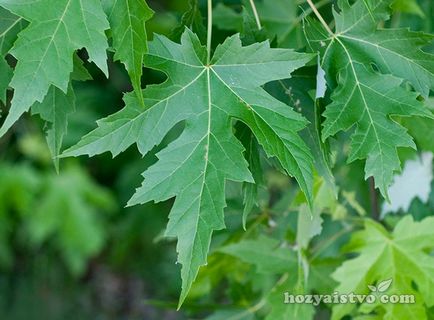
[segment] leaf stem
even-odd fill
[[[262,25],[261,24],[260,19],[256,6],[254,2],[254,0],[250,0],[250,4],[255,18],[258,29],[260,30],[262,29]]]
[[[207,63],[209,66],[211,59],[211,54],[212,36],[212,27],[213,23],[212,18],[212,0],[208,0],[208,20],[207,39]]]
[[[315,14],[321,23],[330,35],[334,36],[335,35],[326,22],[318,10],[315,5],[312,1],[313,0],[307,0],[308,3],[312,10]]]

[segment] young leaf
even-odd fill
[[[431,289],[434,285],[434,258],[425,252],[434,248],[434,235],[432,231],[434,227],[434,218],[430,217],[420,222],[414,222],[412,216],[407,216],[399,222],[394,231],[390,234],[379,224],[370,220],[366,220],[365,229],[355,234],[347,248],[347,251],[359,253],[358,257],[347,261],[332,275],[340,284],[335,290],[342,294],[353,292],[361,294],[368,291],[368,285],[388,278],[390,282],[381,282],[378,286],[377,292],[384,292],[390,284],[390,294],[396,294],[415,295],[415,304],[384,304],[379,307],[385,309],[384,319],[426,319],[425,306],[430,307],[434,305],[434,293]],[[332,319],[341,319],[345,314],[349,314],[355,306],[348,304],[334,306]]]
[[[360,0],[351,6],[344,0],[339,2],[341,10],[339,14],[335,12],[336,34],[330,35],[320,23],[309,21],[306,32],[312,46],[321,51],[321,63],[327,74],[330,87],[335,89],[332,95],[333,101],[327,108],[324,114],[325,118],[322,136],[324,140],[340,131],[345,131],[356,125],[356,130],[352,137],[352,147],[348,162],[358,159],[366,159],[366,178],[373,176],[377,186],[387,199],[387,188],[391,184],[394,172],[400,170],[400,163],[397,153],[397,147],[415,147],[413,140],[403,127],[389,117],[396,115],[406,117],[413,116],[432,117],[431,113],[416,99],[418,94],[410,93],[402,87],[402,78],[407,80],[426,97],[430,88],[434,88],[434,56],[419,50],[422,46],[427,44],[434,38],[429,35],[402,30],[376,30],[377,22],[388,17],[391,0]],[[385,75],[373,70],[372,63],[382,72],[393,75]]]
[[[147,52],[147,35],[144,23],[152,17],[153,11],[149,8],[144,0],[104,0],[103,4],[106,11],[112,32],[113,44],[115,51],[114,59],[119,60],[125,65],[132,82],[133,87],[141,103],[143,104],[143,99],[141,89],[141,80],[144,54]]]
[[[243,147],[233,134],[232,119],[238,119],[248,126],[268,155],[277,157],[290,175],[294,176],[308,199],[312,199],[312,156],[297,132],[306,127],[306,120],[286,105],[274,99],[260,86],[268,82],[289,77],[290,73],[312,59],[313,55],[296,53],[285,49],[271,49],[268,42],[243,47],[238,34],[229,38],[218,47],[209,65],[206,60],[207,52],[193,33],[186,29],[180,45],[158,35],[149,46],[149,52],[145,59],[145,66],[163,71],[168,75],[168,80],[161,85],[150,86],[144,90],[145,108],[141,107],[136,98],[130,94],[126,96],[126,107],[119,112],[99,122],[99,127],[85,137],[75,146],[65,152],[65,156],[91,155],[109,151],[115,156],[136,142],[142,155],[148,153],[155,145],[159,144],[168,131],[176,124],[185,119],[185,129],[179,138],[158,154],[159,161],[144,173],[144,182],[130,201],[129,205],[145,203],[153,200],[157,202],[176,197],[169,219],[166,235],[178,238],[178,261],[183,265],[181,273],[183,282],[180,303],[184,300],[198,272],[200,266],[205,264],[212,233],[225,227],[223,213],[225,202],[225,180],[254,182],[243,155]]]
[[[73,54],[76,49],[86,48],[92,61],[107,74],[106,51],[108,45],[104,32],[109,26],[103,10],[99,0],[58,0],[54,1],[46,0],[37,1],[29,0],[0,0],[0,5],[30,22],[29,26],[20,33],[18,39],[10,53],[18,60],[10,86],[15,89],[11,107],[8,116],[0,130],[1,137],[35,102],[41,102],[51,86],[55,86],[66,93],[73,68]]]

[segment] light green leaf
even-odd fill
[[[143,155],[159,143],[171,128],[185,119],[185,129],[179,138],[158,154],[159,161],[144,173],[144,182],[130,201],[128,205],[164,201],[176,196],[165,235],[178,238],[178,261],[183,265],[181,273],[183,281],[180,303],[184,300],[198,272],[200,266],[205,264],[212,233],[225,227],[223,212],[225,205],[225,181],[254,182],[243,154],[244,148],[233,134],[232,119],[238,119],[247,125],[270,157],[276,156],[288,173],[296,178],[307,198],[311,200],[312,178],[312,156],[297,132],[305,128],[306,120],[286,105],[274,99],[259,86],[271,81],[289,77],[290,73],[312,59],[313,55],[296,53],[291,50],[270,48],[269,43],[265,42],[243,47],[238,35],[229,38],[217,48],[209,65],[206,60],[207,53],[195,35],[187,29],[182,38],[180,45],[158,35],[151,43],[144,64],[151,68],[158,69],[168,74],[168,79],[164,84],[150,86],[144,90],[145,108],[141,107],[134,95],[125,95],[126,106],[123,110],[100,121],[97,129],[86,136],[75,146],[65,152],[65,156],[90,155],[109,151],[116,156],[135,142]]]
[[[353,235],[352,239],[348,246],[346,251],[359,253],[358,257],[347,261],[332,275],[340,284],[336,289],[340,294],[350,293],[363,294],[369,292],[368,286],[376,284],[382,291],[387,284],[386,280],[391,280],[391,285],[387,292],[388,295],[398,294],[415,295],[415,304],[381,304],[377,307],[385,310],[384,320],[417,318],[422,320],[426,318],[425,307],[432,307],[434,303],[434,293],[431,289],[434,285],[434,258],[425,252],[434,248],[434,218],[430,217],[420,222],[415,222],[411,216],[405,216],[398,224],[392,233],[387,232],[381,225],[371,220],[366,220],[365,229]],[[344,315],[354,312],[355,305],[345,304],[334,306],[332,319],[341,319]]]
[[[79,169],[74,168],[63,171],[60,175],[54,174],[43,179],[42,192],[26,217],[26,226],[28,230],[30,244],[40,246],[51,239],[55,239],[53,244],[61,257],[65,260],[68,267],[73,275],[81,275],[85,270],[87,261],[101,250],[106,238],[103,215],[115,208],[114,201],[110,193],[97,185]]]
[[[36,102],[42,102],[50,87],[55,86],[66,93],[70,79],[70,74],[73,69],[73,54],[76,49],[86,48],[91,60],[95,62],[99,68],[107,74],[106,51],[108,45],[104,32],[109,26],[100,2],[96,0],[58,0],[54,1],[46,0],[37,1],[29,0],[0,0],[0,5],[30,22],[29,26],[20,33],[18,39],[10,53],[18,60],[10,86],[15,89],[11,107],[8,115],[0,131],[0,137],[13,125],[16,120]]]
[[[288,247],[282,247],[278,240],[264,236],[260,236],[257,240],[244,240],[240,242],[228,245],[220,249],[219,251],[236,257],[242,261],[256,266],[258,272],[266,274],[282,274],[289,271],[294,271],[298,269],[298,259],[295,251]]]
[[[321,233],[323,220],[321,216],[322,209],[314,204],[314,209],[311,211],[307,205],[301,205],[298,213],[297,236],[297,243],[301,249],[306,249],[308,246],[312,238]]]
[[[324,129],[322,133],[323,140],[340,132],[356,127],[352,140],[349,162],[359,159],[366,159],[366,178],[374,176],[376,185],[387,199],[387,189],[391,183],[395,172],[400,170],[400,163],[397,152],[398,147],[416,147],[407,131],[390,118],[395,115],[406,117],[414,116],[432,117],[431,113],[417,99],[417,94],[408,91],[402,87],[402,79],[406,79],[423,95],[428,95],[430,88],[434,88],[434,56],[421,51],[421,47],[433,40],[432,36],[407,30],[376,30],[378,22],[388,17],[391,0],[360,0],[351,6],[344,0],[339,2],[341,13],[334,13],[336,22],[336,33],[332,36],[318,23],[309,20],[306,30],[311,46],[321,52],[321,64],[327,74],[329,86],[333,89],[332,102],[325,111]],[[373,62],[380,72],[374,71],[372,67]],[[379,72],[390,74],[385,75]]]
[[[288,276],[288,278],[276,287],[271,293],[268,298],[268,302],[271,307],[271,311],[264,320],[289,319],[312,320],[315,314],[315,309],[312,304],[285,304],[285,292],[288,292],[290,294],[302,294],[305,292],[299,288],[296,282],[298,278],[292,274]]]
[[[145,22],[153,16],[153,12],[148,6],[144,0],[104,0],[103,4],[108,17],[112,33],[113,45],[115,52],[114,59],[119,60],[124,63],[131,79],[135,91],[141,103],[143,104],[143,99],[141,89],[141,80],[144,54],[147,52],[147,35],[145,26]]]

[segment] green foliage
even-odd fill
[[[387,190],[393,180],[393,173],[400,170],[400,162],[397,152],[397,147],[416,147],[404,128],[397,124],[390,116],[412,116],[433,117],[417,99],[417,94],[410,93],[401,86],[404,78],[409,81],[425,98],[434,86],[434,56],[419,50],[422,46],[427,44],[434,38],[430,35],[402,30],[376,30],[378,22],[388,17],[388,7],[392,1],[358,1],[352,7],[345,1],[340,1],[341,13],[335,13],[336,33],[331,35],[317,22],[310,20],[306,28],[306,33],[313,48],[321,51],[321,65],[328,76],[330,87],[334,89],[331,99],[334,101],[328,106],[324,115],[326,119],[323,124],[322,139],[326,139],[342,130],[347,130],[356,125],[356,130],[352,136],[351,152],[348,161],[352,162],[357,159],[367,159],[365,168],[366,178],[373,176],[377,186],[386,198]],[[372,62],[381,72],[390,74],[394,76],[381,74],[372,68]]]
[[[416,303],[408,305],[398,304],[362,305],[359,310],[360,313],[369,313],[374,309],[376,313],[380,315],[382,319],[403,319],[415,317],[419,319],[428,319],[425,309],[434,306],[434,298],[432,288],[434,281],[433,264],[434,258],[425,252],[433,249],[433,233],[434,219],[430,217],[418,222],[414,222],[412,216],[405,216],[397,225],[391,234],[382,225],[366,219],[364,230],[358,232],[353,235],[351,241],[346,247],[346,252],[358,252],[359,256],[344,263],[332,276],[341,284],[336,289],[339,293],[359,292],[368,292],[368,285],[388,279],[392,280],[393,285],[388,294],[414,295]],[[340,305],[333,308],[333,319],[340,319],[346,314],[354,310],[354,306],[348,305]],[[413,283],[417,286],[416,290]]]
[[[297,259],[295,253],[288,248],[279,248],[279,241],[262,236],[256,240],[246,240],[236,244],[232,244],[224,247],[220,250],[223,252],[234,256],[245,262],[255,265],[259,273],[274,274],[284,273],[285,271],[293,269],[297,267]]]
[[[7,114],[0,129],[0,192],[0,266],[13,273],[25,255],[25,264],[41,251],[47,260],[57,255],[71,275],[81,275],[93,268],[122,269],[147,277],[154,293],[166,301],[147,301],[168,308],[176,308],[171,288],[179,286],[173,268],[181,268],[181,292],[178,305],[188,318],[227,319],[341,319],[347,316],[357,319],[431,319],[434,306],[433,236],[432,201],[413,200],[408,211],[380,215],[383,202],[388,200],[388,190],[405,161],[414,158],[415,151],[434,152],[432,98],[434,87],[433,23],[434,5],[429,0],[329,0],[309,1],[287,0],[238,0],[208,1],[80,0],[0,0],[0,104]],[[298,294],[367,293],[414,294],[416,304],[284,304],[285,293]],[[163,238],[176,239],[177,262],[182,266],[175,266],[175,249],[165,258]],[[116,202],[127,203],[127,207],[116,215]],[[45,131],[48,149],[42,145],[39,130]],[[58,174],[47,171],[51,159]],[[92,159],[64,159],[88,154]],[[41,119],[21,116],[28,111]],[[88,262],[100,254],[93,265]]]
[[[143,98],[141,94],[141,80],[144,54],[147,52],[147,36],[145,26],[145,22],[152,17],[153,11],[147,6],[146,2],[138,0],[104,0],[104,5],[111,28],[113,40],[113,46],[115,50],[114,58],[119,60],[124,63],[129,74],[134,88],[138,96],[139,101],[143,104]]]
[[[63,171],[61,175],[52,174],[44,175],[28,166],[10,166],[2,164],[0,168],[1,185],[0,192],[1,203],[0,212],[2,223],[0,234],[2,241],[0,249],[0,263],[2,267],[10,267],[13,263],[13,258],[9,241],[13,235],[10,233],[14,224],[17,219],[23,221],[23,232],[21,236],[28,247],[40,247],[47,244],[61,257],[72,274],[79,275],[84,272],[88,259],[99,253],[105,242],[105,233],[104,224],[107,219],[104,215],[116,208],[112,196],[104,189],[96,185],[81,170],[74,168]]]
[[[22,0],[18,1],[2,0],[0,5],[31,23],[20,34],[10,53],[18,60],[10,86],[14,89],[14,96],[8,116],[0,130],[0,136],[4,134],[23,113],[27,111],[36,102],[41,102],[51,86],[55,86],[66,94],[70,80],[70,74],[73,70],[73,54],[75,50],[85,47],[88,51],[90,58],[107,74],[106,54],[107,42],[104,32],[109,26],[101,5],[98,0],[83,1],[79,0],[63,0],[53,3],[49,1],[35,1]]]
[[[224,180],[254,182],[242,155],[243,146],[231,133],[231,118],[238,119],[247,124],[269,156],[276,156],[289,174],[294,176],[309,199],[312,187],[311,176],[311,156],[297,132],[305,126],[305,120],[285,105],[274,99],[259,87],[263,84],[284,77],[310,60],[313,56],[296,53],[290,50],[271,49],[267,43],[242,47],[239,37],[234,36],[218,47],[209,65],[206,60],[206,51],[194,34],[186,30],[179,46],[165,38],[158,38],[151,42],[145,64],[150,67],[161,70],[168,74],[168,80],[163,85],[148,87],[144,92],[146,108],[142,108],[131,95],[126,97],[126,108],[100,122],[99,128],[85,137],[74,147],[65,152],[66,156],[87,154],[91,155],[109,151],[115,156],[135,142],[143,155],[147,154],[153,146],[159,144],[168,131],[179,121],[186,120],[186,127],[182,135],[166,149],[157,154],[160,161],[144,173],[145,181],[130,201],[129,206],[154,200],[158,202],[177,196],[165,235],[178,237],[179,262],[183,265],[182,273],[183,285],[182,302],[196,277],[199,267],[205,263],[212,232],[224,228],[223,210],[225,206]],[[151,131],[151,139],[144,139],[143,134],[148,136]],[[255,73],[255,78],[244,76]]]

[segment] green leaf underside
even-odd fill
[[[145,66],[163,71],[169,76],[165,84],[148,86],[143,92],[146,108],[141,107],[134,95],[125,95],[126,108],[98,122],[98,128],[86,136],[75,146],[65,152],[64,156],[92,155],[109,151],[115,156],[136,142],[141,154],[147,154],[154,146],[159,144],[169,130],[180,121],[185,121],[185,128],[180,137],[158,154],[159,161],[144,173],[144,182],[130,201],[129,205],[144,203],[152,200],[157,202],[176,197],[169,219],[166,235],[178,238],[177,250],[179,254],[178,260],[182,265],[181,275],[183,282],[180,303],[184,300],[198,272],[200,266],[205,264],[213,230],[219,230],[225,228],[223,211],[225,206],[225,180],[255,183],[243,156],[244,146],[233,136],[232,119],[238,119],[248,126],[268,155],[277,157],[289,174],[295,177],[309,200],[312,198],[312,156],[297,133],[305,127],[307,121],[288,106],[274,99],[260,86],[271,81],[290,77],[290,73],[312,59],[313,55],[295,53],[291,50],[270,48],[268,42],[242,47],[238,34],[230,38],[217,48],[210,65],[206,64],[206,50],[195,35],[187,29],[178,44],[158,35],[149,45],[149,52],[145,58]]]
[[[132,82],[133,87],[141,103],[143,103],[143,98],[141,92],[141,80],[144,54],[147,52],[147,35],[145,27],[145,22],[153,16],[153,11],[149,8],[144,0],[104,0],[103,4],[106,11],[112,32],[113,44],[115,51],[114,58],[124,63]]]
[[[86,48],[91,60],[107,75],[106,50],[108,46],[104,31],[108,29],[109,25],[99,0],[58,0],[54,1],[46,0],[0,0],[0,5],[30,22],[27,28],[21,31],[10,53],[18,60],[10,86],[15,89],[9,114],[0,130],[0,137],[36,102],[42,102],[50,87],[54,86],[67,93],[70,75],[73,69],[73,54],[76,49]]]
[[[378,22],[388,18],[389,7],[392,1],[365,0],[356,2],[352,7],[345,1],[339,1],[340,13],[334,12],[336,23],[336,32],[333,37],[318,23],[308,19],[306,30],[311,46],[321,51],[321,64],[327,73],[329,86],[335,88],[332,97],[333,102],[325,109],[322,137],[324,140],[340,131],[345,131],[356,125],[355,132],[352,136],[352,141],[349,162],[359,159],[366,159],[365,173],[367,178],[373,175],[376,185],[387,199],[387,190],[393,179],[393,174],[401,169],[397,151],[398,147],[415,147],[413,140],[404,128],[391,119],[393,115],[406,117],[415,116],[432,117],[431,113],[416,99],[418,95],[405,89],[402,85],[404,79],[410,82],[417,91],[426,97],[434,85],[434,56],[420,50],[421,47],[431,42],[433,36],[402,29],[392,30],[376,30]],[[372,66],[373,62],[379,70],[375,71]]]
[[[347,247],[347,251],[359,253],[359,257],[349,260],[337,269],[333,276],[340,284],[335,290],[342,294],[355,292],[359,294],[368,293],[368,285],[373,285],[392,278],[391,288],[387,291],[387,295],[414,295],[416,304],[384,304],[380,306],[386,310],[383,319],[387,320],[398,319],[426,319],[425,306],[429,308],[434,305],[434,292],[432,288],[434,284],[434,258],[423,251],[434,248],[434,239],[432,231],[434,227],[434,219],[430,217],[420,222],[414,222],[412,216],[406,216],[399,222],[394,231],[390,234],[379,224],[368,219],[365,224],[365,229],[355,234]],[[332,319],[340,319],[346,314],[350,314],[356,306],[348,304],[334,306]],[[417,288],[413,285],[413,281]]]

